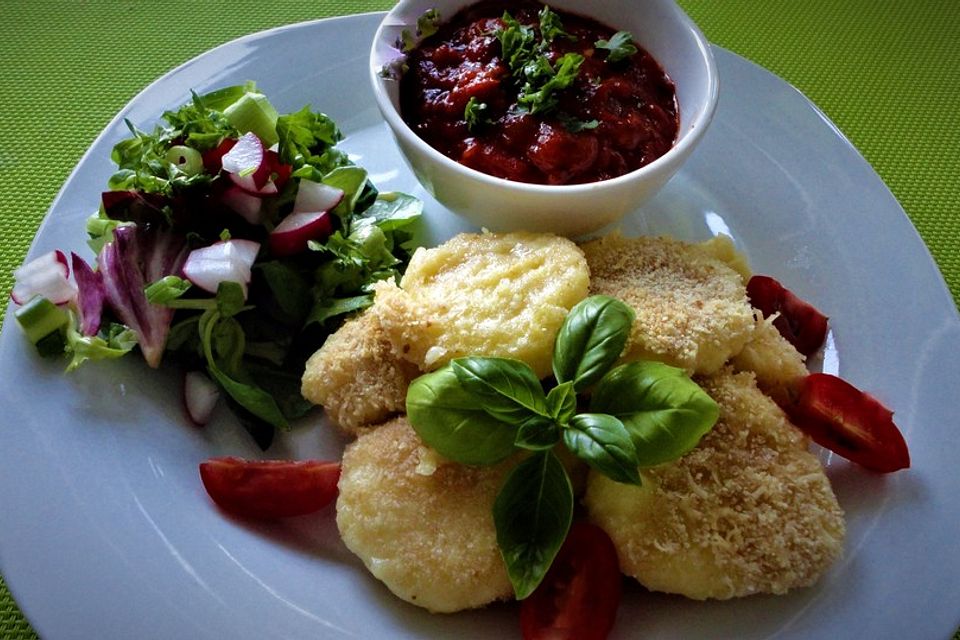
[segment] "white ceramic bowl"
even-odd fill
[[[573,237],[591,233],[638,209],[644,202],[655,194],[679,169],[705,133],[715,110],[718,94],[718,76],[709,43],[695,24],[672,0],[597,0],[587,3],[570,0],[548,1],[549,7],[591,17],[612,28],[626,31],[660,63],[675,84],[681,123],[675,144],[667,153],[646,166],[619,177],[594,183],[555,186],[516,182],[494,177],[459,164],[428,145],[402,120],[399,110],[399,82],[383,75],[384,66],[394,64],[404,55],[394,47],[402,31],[416,32],[416,19],[429,9],[437,9],[444,20],[451,18],[458,10],[473,4],[474,0],[401,0],[385,17],[376,34],[370,55],[370,72],[377,103],[400,148],[419,181],[441,203],[478,226],[497,231],[521,230],[548,231]]]

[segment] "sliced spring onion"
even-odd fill
[[[168,150],[165,157],[167,161],[173,164],[183,173],[188,176],[192,176],[197,174],[204,170],[204,166],[202,156],[199,151],[190,147],[182,145],[175,145]]]
[[[67,312],[56,305],[48,299],[40,296],[36,296],[15,311],[15,318],[25,333],[27,337],[34,345],[38,345],[51,334],[58,333],[69,323],[69,316]]]
[[[276,131],[276,125],[279,114],[264,94],[255,92],[253,93],[246,93],[223,112],[228,121],[242,133],[253,132],[268,147],[279,142],[279,137]]]

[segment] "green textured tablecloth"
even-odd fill
[[[764,66],[795,85],[824,110],[880,174],[905,209],[938,263],[955,301],[960,300],[960,178],[960,1],[946,0],[680,0],[712,41]],[[242,35],[274,26],[335,15],[387,9],[393,2],[376,0],[298,1],[232,0],[228,3],[169,0],[165,2],[134,1],[0,0],[0,291],[7,291],[39,224],[66,177],[99,132],[132,97],[158,76],[212,47]],[[36,637],[0,578],[0,637],[19,640]]]

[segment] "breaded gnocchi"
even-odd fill
[[[410,382],[421,373],[416,366],[394,356],[391,345],[384,335],[377,316],[368,309],[345,323],[340,329],[329,337],[321,348],[308,359],[302,381],[301,394],[311,402],[322,405],[331,421],[346,433],[355,435],[360,428],[381,423],[396,414],[405,412],[406,393]]]
[[[844,517],[818,459],[807,450],[808,440],[789,423],[780,409],[756,387],[752,373],[726,370],[698,382],[721,406],[720,420],[695,449],[677,461],[642,471],[643,486],[625,486],[591,471],[584,501],[591,519],[608,533],[617,547],[622,571],[652,590],[681,594],[694,599],[723,599],[759,593],[781,594],[793,588],[811,585],[841,553],[845,532]]]
[[[725,263],[732,269],[738,273],[744,285],[748,282],[752,274],[748,261],[745,255],[738,251],[732,239],[728,235],[720,234],[695,245],[713,257]]]
[[[344,543],[394,594],[406,601],[435,612],[450,612],[482,606],[496,600],[512,597],[513,590],[497,545],[492,509],[496,495],[513,464],[509,460],[494,466],[469,467],[440,459],[436,453],[424,446],[405,418],[400,418],[361,434],[344,452],[337,504],[337,524]]]
[[[517,233],[483,234],[461,234],[435,248],[417,250],[398,286],[388,281],[377,283],[375,311],[397,354],[424,370],[435,369],[453,358],[475,354],[514,358],[527,362],[541,378],[550,373],[554,339],[568,310],[587,295],[589,274],[583,254],[577,246],[567,239],[548,234]]]
[[[700,374],[716,372],[733,354],[738,353],[751,337],[755,326],[753,309],[749,303],[741,275],[727,264],[699,246],[667,238],[636,237],[628,239],[616,233],[581,245],[590,268],[590,293],[617,297],[633,307],[637,315],[624,355],[625,360],[657,360]]]
[[[790,342],[786,340],[774,325],[772,318],[763,319],[757,311],[757,326],[752,337],[740,352],[732,358],[730,362],[734,369],[741,371],[751,371],[755,374],[758,387],[766,394],[779,402],[789,399],[790,390],[799,380],[808,374],[804,358]]]

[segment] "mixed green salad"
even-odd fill
[[[111,156],[118,168],[109,180],[98,211],[88,220],[89,245],[97,256],[90,262],[75,253],[50,252],[17,269],[12,297],[17,304],[16,319],[43,356],[69,356],[68,371],[88,361],[116,358],[138,350],[151,368],[174,363],[184,368],[187,411],[198,424],[207,420],[218,397],[223,397],[260,447],[268,448],[275,434],[311,408],[299,392],[304,362],[347,315],[372,304],[371,283],[400,274],[410,256],[422,205],[417,199],[403,193],[381,193],[337,145],[343,136],[330,117],[307,108],[281,115],[252,82],[194,96],[188,104],[163,114],[164,123],[147,133],[128,122],[132,135],[114,146]]]

